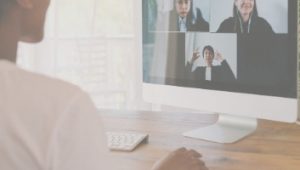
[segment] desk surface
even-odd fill
[[[109,111],[102,111],[103,121],[106,130],[126,130],[147,132],[150,136],[148,144],[141,145],[133,152],[128,153],[114,152],[110,153],[117,162],[113,170],[149,170],[155,161],[174,149],[182,146],[194,149],[198,151],[204,155],[203,159],[211,170],[300,170],[300,125],[282,123],[259,120],[259,126],[255,133],[245,139],[233,144],[219,144],[182,137],[182,133],[193,129],[213,123],[217,119],[215,115],[197,114],[190,114],[187,116],[183,113],[168,113],[146,112],[131,112]]]

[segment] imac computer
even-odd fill
[[[159,104],[212,112],[219,114],[219,120],[213,125],[185,132],[184,136],[222,143],[233,143],[254,132],[257,126],[257,119],[264,119],[283,122],[296,122],[298,113],[297,100],[297,73],[298,69],[297,54],[297,14],[298,0],[292,0],[166,0],[143,0],[139,3],[141,10],[140,26],[141,40],[140,46],[143,63],[143,99],[148,102]]]

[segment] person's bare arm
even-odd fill
[[[203,156],[201,154],[194,150],[188,150],[184,148],[180,148],[172,152],[166,156],[164,157],[156,163],[154,165],[152,169],[150,170],[208,170],[208,169],[205,165],[205,163],[201,160],[199,159]]]

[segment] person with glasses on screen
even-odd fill
[[[89,96],[79,88],[75,86],[57,79],[44,76],[27,71],[17,67],[15,63],[17,58],[16,55],[19,41],[34,43],[40,42],[43,38],[44,34],[44,22],[48,6],[50,0],[0,0],[0,132],[1,136],[0,145],[0,170],[7,170],[100,170],[111,169],[112,164],[108,158],[105,138],[99,115]],[[153,170],[184,170],[189,169],[202,170],[207,169],[204,164],[200,159],[201,155],[195,151],[182,148],[172,152],[154,165]]]
[[[196,16],[193,12],[193,1],[191,0],[174,0],[174,6],[175,9],[171,11],[170,16],[170,25],[169,27],[170,31],[177,31],[181,32],[194,31],[201,31],[205,32],[209,31],[209,25],[207,21],[203,18],[201,10],[198,7],[196,10]]]
[[[199,58],[200,58],[200,55],[198,51],[195,51],[191,60],[187,65],[187,71],[190,76],[187,76],[191,79],[205,81],[203,80],[210,81],[219,81],[223,82],[232,81],[236,80],[234,75],[228,63],[227,62],[219,52],[215,52],[212,46],[208,45],[204,47],[202,53],[205,64],[204,68],[203,66],[198,67],[194,70],[192,70],[194,62]],[[213,65],[214,60],[219,61],[217,62],[221,64],[219,65]]]
[[[264,18],[260,17],[259,18],[257,7],[256,0],[234,0],[233,11],[233,17],[231,17],[223,21],[220,26],[217,32],[228,33],[253,34],[274,34],[273,30],[271,26]]]

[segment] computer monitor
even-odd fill
[[[298,69],[297,56],[297,0],[176,0],[142,0],[141,5],[141,54],[143,58],[143,97],[145,101],[153,103],[206,111],[219,114],[219,120],[214,125],[186,132],[184,136],[197,138],[222,143],[232,143],[252,133],[257,127],[257,118],[285,122],[296,122],[298,109],[297,104],[297,73]]]

